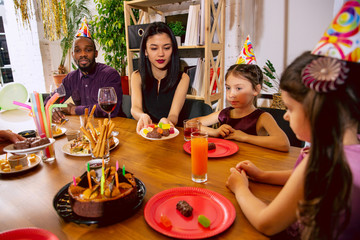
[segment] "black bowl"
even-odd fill
[[[28,130],[20,132],[18,134],[26,138],[35,137],[36,137],[36,131],[34,130]]]

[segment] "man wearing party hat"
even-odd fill
[[[86,108],[91,110],[95,104],[98,106],[98,92],[100,88],[107,87],[114,87],[118,99],[115,109],[111,114],[112,118],[123,114],[122,113],[121,109],[122,95],[121,79],[119,73],[113,68],[104,64],[95,62],[95,59],[98,54],[95,43],[91,37],[86,19],[85,16],[82,21],[81,26],[75,36],[72,52],[73,59],[78,67],[78,69],[69,73],[63,80],[63,86],[65,87],[66,95],[65,100],[71,96],[75,104],[68,104],[68,108],[63,108],[53,113],[53,122],[59,122],[65,117],[63,113],[73,115],[83,115]],[[107,117],[107,112],[102,111],[100,107],[96,107],[94,114],[95,117]]]
[[[359,56],[360,40],[360,0],[352,0],[345,3],[312,52],[305,52],[291,63],[282,74],[280,84],[284,101],[288,108],[284,118],[290,121],[290,125],[299,139],[311,142],[311,147],[302,150],[293,170],[287,172],[265,172],[258,169],[249,162],[243,162],[230,170],[231,174],[226,184],[235,194],[239,204],[245,216],[256,229],[267,235],[279,234],[275,239],[360,239],[360,136],[358,131],[360,120],[360,60]],[[280,192],[268,206],[255,196],[248,187],[248,178],[265,183],[273,183],[281,179],[285,185]]]

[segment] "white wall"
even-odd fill
[[[333,17],[333,12],[334,0],[304,0],[300,1],[290,0],[273,0],[269,1],[263,0],[227,0],[226,3],[226,49],[225,54],[226,60],[225,64],[227,68],[234,64],[245,40],[248,34],[250,35],[258,65],[262,68],[268,58],[273,63],[279,75],[287,65],[296,57],[306,50],[312,50],[330,23]]]
[[[289,1],[289,21],[288,36],[289,34],[288,43],[288,52],[287,56],[288,62],[285,64],[288,64],[304,51],[307,50],[313,50],[315,46],[318,42],[331,22],[333,17],[334,0],[319,0],[315,1],[311,0],[305,0],[301,1]]]
[[[4,1],[4,12],[3,19],[7,42],[13,74],[14,82],[24,83],[29,93],[35,90],[42,93],[45,89],[44,73],[42,62],[42,57],[40,51],[37,23],[34,18],[30,22],[31,29],[25,29],[21,24],[21,22],[17,22],[13,1]]]

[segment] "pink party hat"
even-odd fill
[[[86,19],[86,17],[84,16],[81,22],[81,26],[78,31],[76,35],[74,36],[77,37],[86,37],[91,38],[91,37],[88,26]]]
[[[302,75],[303,83],[308,87],[318,92],[325,92],[336,91],[338,87],[346,82],[347,76],[349,69],[347,66],[346,61],[360,63],[360,0],[352,0],[345,3],[337,14],[312,52],[312,54],[327,57],[314,60],[304,68]]]
[[[257,64],[252,44],[250,40],[250,36],[248,35],[244,43],[243,48],[241,51],[239,56],[236,62],[236,64]]]
[[[323,36],[318,43],[315,48],[312,52],[312,54],[326,56],[348,61],[355,62],[360,62],[360,0],[354,0],[346,2],[337,14],[330,25],[325,32]]]

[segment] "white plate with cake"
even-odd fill
[[[51,138],[48,138],[49,141],[47,143],[39,145],[40,146],[30,147],[24,146],[22,145],[26,140],[11,144],[7,146],[3,149],[5,152],[18,154],[25,153],[23,154],[30,153],[35,153],[40,151],[44,149],[55,142],[55,139]],[[37,138],[35,139],[39,139],[41,138]],[[29,140],[30,138],[26,139]],[[19,147],[16,146],[19,145]]]
[[[37,155],[33,154],[29,154],[31,155],[26,156],[26,160],[25,165],[23,162],[21,167],[16,166],[14,167],[10,166],[10,163],[6,163],[5,159],[0,160],[1,165],[0,169],[0,173],[3,174],[10,174],[17,173],[21,172],[26,171],[35,167],[41,162],[41,158]]]
[[[90,147],[88,142],[86,143],[84,143],[84,148],[79,151],[75,151],[71,150],[71,144],[75,141],[73,140],[72,140],[68,142],[62,147],[62,152],[71,156],[75,156],[82,157],[91,156]],[[114,143],[111,147],[110,145],[110,150],[112,150],[118,146],[119,144],[119,139],[115,137],[113,137],[114,141]]]

